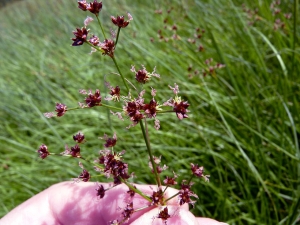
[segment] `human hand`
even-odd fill
[[[14,209],[0,220],[0,225],[72,225],[105,225],[114,220],[119,219],[119,222],[122,218],[122,211],[126,206],[130,197],[127,193],[128,187],[123,184],[117,186],[106,192],[104,198],[100,199],[96,197],[96,193],[95,189],[98,187],[96,183],[89,182],[85,183],[63,182],[54,185],[31,198]],[[167,224],[177,225],[225,225],[225,223],[220,222],[207,218],[197,218],[189,211],[187,203],[181,206],[177,203],[176,197],[168,202],[168,208],[170,217],[167,221]],[[141,225],[164,225],[162,219],[156,218],[160,210],[156,207],[152,207],[133,213],[129,221],[122,224]],[[134,209],[143,207],[149,204],[146,200],[137,194],[133,198],[133,205]],[[135,185],[138,189],[150,195],[157,186],[146,185]],[[167,197],[179,192],[169,187],[166,193]],[[111,185],[103,183],[104,188],[107,188]]]

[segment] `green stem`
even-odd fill
[[[121,72],[116,60],[115,61],[115,57],[111,57],[120,75],[127,90],[127,92],[129,92],[129,88],[127,83],[122,73]]]
[[[106,108],[115,110],[120,111],[122,111],[122,109],[117,107],[112,106],[105,104],[101,103],[101,107],[102,106]]]
[[[160,190],[161,190],[161,185],[162,187],[161,183],[160,178],[157,171],[156,165],[154,161],[152,152],[149,139],[148,130],[146,131],[143,123],[141,119],[140,124],[143,135],[147,148],[150,159],[151,164],[155,175],[156,181],[157,184]],[[145,121],[146,127],[147,125],[146,118],[145,117]],[[147,127],[145,128],[147,129]]]
[[[116,39],[115,46],[116,48],[118,41],[121,28],[122,27],[118,27],[117,35]]]
[[[124,184],[129,187],[129,189],[133,191],[141,196],[145,199],[150,202],[152,202],[152,200],[146,195],[141,191],[136,188],[128,182],[120,177],[119,177]]]
[[[96,17],[98,21],[98,23],[101,29],[102,33],[104,37],[104,39],[107,39],[102,25],[100,20],[97,14]]]
[[[101,52],[104,53],[104,52],[105,51],[100,48],[96,46],[95,46],[88,41],[85,41],[85,43],[86,43],[91,46],[91,47],[96,49],[96,50]]]
[[[164,201],[166,203],[173,198],[179,195],[181,193],[179,192],[176,194],[175,194]]]

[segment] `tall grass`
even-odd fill
[[[170,169],[183,175],[187,174],[190,162],[203,165],[211,176],[210,183],[199,182],[194,185],[199,200],[192,212],[199,216],[210,217],[233,224],[295,224],[300,214],[300,182],[299,119],[299,46],[296,40],[299,32],[296,14],[298,6],[287,1],[281,4],[284,11],[293,13],[291,20],[286,20],[285,30],[273,31],[273,16],[269,6],[272,1],[243,1],[248,8],[258,8],[261,19],[253,26],[248,26],[247,16],[242,10],[242,2],[221,0],[157,1],[150,2],[129,0],[120,2],[113,0],[104,2],[103,21],[108,21],[109,16],[130,12],[135,19],[121,34],[116,57],[126,77],[134,75],[129,71],[131,64],[142,64],[150,69],[155,66],[163,78],[144,87],[156,86],[160,103],[173,95],[167,86],[175,82],[180,85],[181,94],[190,104],[190,118],[182,121],[166,116],[161,117],[161,130],[150,129],[150,138],[155,155],[160,155]],[[47,144],[52,151],[63,152],[65,144],[71,144],[73,134],[80,130],[87,136],[88,141],[83,152],[92,160],[103,146],[97,137],[117,131],[121,149],[127,149],[125,157],[132,171],[148,170],[145,160],[146,154],[141,132],[138,127],[125,130],[126,125],[111,116],[112,124],[108,121],[106,111],[98,108],[71,112],[62,118],[45,119],[43,113],[53,110],[55,102],[62,102],[69,106],[75,105],[83,97],[78,94],[78,89],[101,89],[105,96],[104,79],[118,85],[119,77],[113,74],[115,70],[111,62],[106,58],[96,54],[90,56],[88,47],[71,47],[72,30],[82,25],[84,16],[76,7],[76,1],[39,1],[27,0],[7,6],[0,11],[0,90],[1,94],[0,163],[1,178],[0,193],[0,217],[23,201],[54,183],[76,177],[80,172],[77,161],[52,157],[43,161],[38,158],[35,151],[41,143]],[[227,65],[215,75],[203,77],[200,71],[206,66],[204,62],[208,57]],[[156,33],[161,29],[165,37],[171,37],[172,31],[163,28],[176,23],[179,40],[159,41]],[[196,45],[187,41],[198,27],[206,31]],[[151,176],[143,172],[136,172],[137,178],[134,182],[155,182]],[[200,42],[205,47],[205,52],[196,51]],[[199,70],[200,74],[189,77],[195,70]],[[162,9],[162,14],[155,14],[156,9]],[[105,22],[107,32],[111,25]],[[155,42],[149,41],[152,36]],[[167,16],[168,22],[163,22]],[[187,69],[192,66],[192,72]],[[90,28],[95,31],[96,26]]]

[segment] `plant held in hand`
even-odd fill
[[[112,186],[106,189],[101,185],[98,186],[95,193],[95,197],[104,198],[107,191],[122,183],[128,186],[128,201],[126,207],[120,211],[120,217],[112,221],[107,221],[113,224],[121,224],[127,222],[134,213],[150,207],[158,207],[158,212],[157,216],[165,225],[171,216],[168,209],[168,201],[174,198],[177,198],[179,205],[188,204],[194,205],[195,201],[198,197],[191,189],[193,184],[191,179],[196,177],[203,178],[207,181],[209,176],[204,174],[204,167],[191,163],[191,175],[189,179],[182,181],[176,195],[166,198],[166,189],[177,184],[178,175],[174,173],[173,177],[167,177],[162,178],[162,172],[167,169],[167,166],[161,164],[160,157],[154,157],[149,139],[148,124],[148,120],[154,120],[154,128],[160,129],[159,115],[165,113],[174,113],[180,120],[188,118],[188,108],[190,104],[179,96],[179,87],[176,83],[169,87],[175,95],[160,105],[155,99],[156,91],[153,87],[150,91],[151,99],[145,99],[146,90],[137,91],[133,84],[128,82],[121,70],[116,57],[116,52],[121,30],[128,27],[132,20],[132,16],[128,13],[128,20],[125,20],[124,16],[111,17],[112,24],[118,27],[116,36],[111,39],[107,38],[99,16],[102,9],[102,2],[95,1],[89,3],[84,0],[78,2],[78,8],[82,10],[91,12],[97,19],[103,38],[103,42],[97,35],[89,35],[90,31],[87,27],[92,20],[89,16],[84,23],[84,27],[78,28],[73,32],[74,36],[72,46],[88,45],[92,48],[92,52],[98,52],[109,57],[113,62],[121,79],[122,83],[112,86],[107,82],[106,85],[110,91],[110,96],[102,98],[100,90],[80,90],[79,92],[86,96],[83,102],[79,103],[79,107],[69,108],[64,103],[56,103],[55,112],[44,113],[46,117],[62,117],[71,110],[78,110],[95,107],[106,108],[123,120],[124,117],[131,122],[127,127],[127,130],[139,124],[141,129],[150,161],[149,166],[154,176],[157,187],[151,195],[147,195],[130,183],[128,179],[134,175],[129,172],[129,165],[123,161],[124,150],[120,152],[114,150],[117,140],[117,135],[114,133],[112,137],[106,135],[102,138],[105,142],[104,149],[93,163],[83,157],[84,153],[81,150],[81,145],[85,143],[85,138],[84,134],[80,132],[73,136],[73,140],[77,143],[72,147],[66,146],[64,152],[59,154],[50,152],[45,144],[42,144],[37,151],[40,157],[44,159],[52,155],[59,155],[67,157],[78,158],[83,161],[90,163],[94,166],[96,173],[100,173],[113,180]],[[160,75],[156,73],[156,67],[152,72],[148,72],[143,64],[139,70],[133,65],[130,70],[135,74],[135,79],[138,85],[142,85],[156,78],[160,78]],[[144,198],[148,203],[142,208],[136,208],[130,199],[137,194]],[[93,176],[83,166],[81,162],[82,173],[74,180],[79,181],[88,182]],[[122,102],[123,107],[121,108],[106,104],[105,101]],[[133,87],[133,90],[128,87]]]

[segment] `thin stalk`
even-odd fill
[[[105,104],[101,103],[101,105],[97,105],[93,107],[96,107],[103,106],[103,107],[119,111],[122,111],[122,109],[117,107],[112,106]],[[78,110],[83,109],[82,107],[76,107],[72,108],[68,108],[66,111]],[[92,107],[85,106],[84,108],[92,108]]]
[[[121,28],[122,27],[118,27],[117,36],[116,37],[115,48],[117,45],[118,41]]]
[[[93,48],[97,50],[98,51],[102,52],[102,53],[105,51],[100,48],[96,46],[95,46],[88,41],[85,41],[85,43],[86,43],[92,47]]]
[[[129,88],[127,83],[122,73],[121,72],[116,60],[115,61],[115,57],[112,57],[112,59],[120,75],[125,86],[127,90],[127,92],[129,92]]]
[[[101,107],[102,106],[106,108],[115,110],[120,111],[122,111],[122,109],[120,108],[109,105],[101,103]]]
[[[152,152],[149,139],[148,130],[146,130],[142,121],[140,121],[141,130],[142,130],[144,138],[147,148],[151,163],[154,173],[156,181],[157,184],[160,190],[161,190],[161,185],[162,187],[161,183],[160,178],[157,171],[156,165],[154,161]],[[146,125],[147,126],[147,123],[145,118],[145,123]],[[148,128],[146,126],[146,129]]]
[[[104,39],[107,39],[102,25],[100,20],[97,14],[96,17],[98,21],[98,23],[101,29],[102,33],[104,37]]]
[[[81,156],[77,157],[73,157],[72,155],[66,155],[58,153],[49,153],[49,155],[51,155],[63,157],[74,158],[78,158],[83,160],[91,164],[92,164],[101,169],[103,169],[103,167],[96,163],[92,161],[88,160],[85,158]]]
[[[141,196],[145,199],[150,202],[152,202],[152,200],[146,195],[141,191],[136,188],[128,182],[120,177],[119,177],[124,184],[130,189]]]
[[[173,198],[179,195],[181,193],[179,192],[177,193],[165,200],[165,204],[166,203]]]

